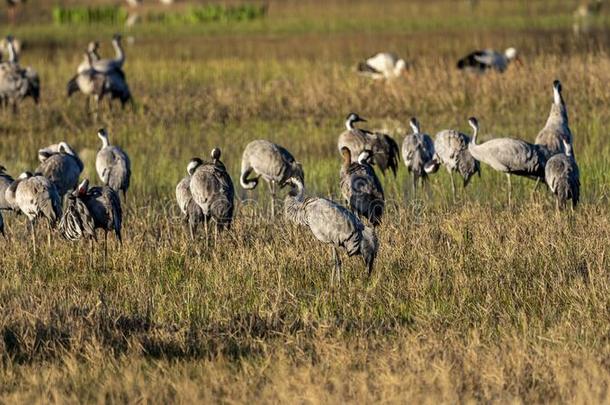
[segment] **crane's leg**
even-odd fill
[[[508,187],[508,203],[509,207],[512,206],[512,188],[511,179],[511,175],[507,173]]]
[[[336,247],[333,246],[333,250],[334,266],[334,271],[336,275],[337,286],[338,285],[339,285],[341,281],[341,260],[339,254]]]
[[[104,234],[104,255],[103,259],[104,271],[105,273],[107,269],[107,231],[105,231]]]
[[[36,241],[34,225],[34,220],[30,221],[30,227],[32,238],[33,249],[34,255],[35,255],[37,251],[36,246]]]
[[[450,173],[451,184],[453,203],[457,202],[456,201],[456,193],[455,182],[453,174],[453,171],[448,172]]]
[[[204,218],[204,222],[205,240],[206,248],[210,247],[209,246],[209,242],[208,225],[208,218],[206,215]]]
[[[51,247],[51,234],[52,230],[51,223],[49,222],[47,222],[47,231],[48,229],[47,236],[47,246],[49,250]]]
[[[273,180],[272,179],[269,183],[270,190],[271,194],[271,214],[272,220],[275,216],[275,209],[274,209],[276,193],[276,182]]]
[[[417,176],[414,171],[412,174],[412,199],[414,200],[416,197],[417,179]]]

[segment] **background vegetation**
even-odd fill
[[[180,25],[149,23],[125,29],[120,25],[53,25],[50,3],[28,2],[18,26],[9,28],[25,45],[20,60],[40,72],[43,89],[41,106],[23,103],[18,114],[0,112],[0,162],[14,175],[36,166],[36,150],[63,139],[75,146],[87,166],[84,175],[95,180],[96,128],[108,127],[112,141],[129,151],[133,164],[131,196],[126,208],[124,245],[111,244],[109,268],[103,272],[99,249],[54,238],[36,254],[31,251],[24,217],[5,215],[10,240],[0,242],[0,402],[177,402],[206,401],[325,402],[402,401],[607,402],[610,379],[610,283],[606,251],[609,229],[609,136],[610,25],[607,11],[595,20],[591,32],[575,36],[572,31],[574,1],[455,2],[417,1],[269,2],[266,17],[247,21]],[[386,129],[401,143],[409,116],[417,116],[428,134],[452,127],[469,132],[466,117],[478,116],[484,139],[504,135],[533,140],[545,121],[552,98],[551,83],[556,77],[562,81],[582,177],[583,203],[573,216],[556,214],[546,189],[532,194],[533,183],[516,180],[514,208],[505,207],[505,179],[486,167],[453,204],[445,171],[431,177],[431,196],[405,197],[406,169],[383,180],[391,205],[380,232],[381,248],[375,273],[369,281],[359,260],[344,259],[344,280],[339,289],[329,290],[330,252],[310,235],[278,218],[269,222],[265,186],[251,194],[238,190],[240,199],[234,228],[214,243],[186,239],[172,191],[193,156],[205,156],[218,145],[237,185],[242,147],[252,139],[267,138],[288,147],[304,165],[309,194],[338,196],[339,155],[335,143],[350,110],[370,119],[370,127]],[[65,99],[65,87],[90,39],[103,41],[102,54],[111,55],[110,36],[118,30],[126,35],[126,73],[137,103],[133,110],[104,109],[97,123],[85,112],[83,98]],[[476,47],[519,48],[525,65],[498,76],[468,77],[453,69],[457,58]],[[373,83],[352,73],[357,60],[380,50],[393,50],[413,64],[406,78],[392,83]]]

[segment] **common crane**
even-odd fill
[[[413,117],[410,119],[409,123],[413,132],[405,137],[402,144],[402,155],[404,163],[412,177],[412,186],[413,194],[415,197],[418,179],[422,178],[422,186],[427,178],[426,166],[430,164],[434,156],[434,143],[429,135],[421,132],[420,125],[417,119]]]
[[[407,65],[404,59],[398,57],[396,54],[387,52],[380,52],[360,62],[357,67],[357,71],[361,74],[376,79],[392,79],[400,77],[406,70]]]
[[[118,242],[122,243],[121,231],[122,227],[122,210],[119,196],[116,191],[107,186],[89,188],[89,181],[85,178],[69,196],[64,214],[61,219],[59,229],[65,238],[72,241],[87,238],[97,241],[96,230],[101,229],[104,233],[104,269],[106,268],[107,256],[107,238],[108,232],[114,232]]]
[[[24,172],[8,188],[5,195],[7,200],[10,205],[26,215],[29,220],[32,234],[32,240],[34,251],[36,251],[36,241],[34,227],[34,222],[42,217],[47,220],[50,228],[54,227],[56,223],[61,217],[62,212],[61,203],[61,198],[54,185],[45,177],[41,175],[34,175],[30,172]],[[50,232],[48,239],[50,245]]]
[[[563,133],[562,139],[565,152],[553,155],[547,162],[545,168],[545,180],[551,191],[555,196],[557,210],[564,209],[569,198],[572,202],[572,210],[576,207],[579,201],[580,191],[579,169],[573,151],[573,147],[567,135]]]
[[[5,195],[7,189],[14,181],[13,177],[12,177],[6,172],[6,168],[0,164],[0,211],[5,210],[11,210],[13,209],[7,201]]]
[[[546,160],[546,153],[543,147],[526,142],[522,140],[509,138],[498,138],[490,140],[481,144],[477,144],[477,137],[479,129],[477,118],[471,117],[469,123],[474,131],[470,142],[468,148],[472,156],[476,159],[492,167],[494,170],[506,173],[508,182],[508,198],[509,206],[511,203],[511,175],[516,175],[536,179],[544,179],[544,171]]]
[[[17,104],[26,97],[31,97],[37,105],[38,104],[40,95],[40,80],[38,74],[30,67],[23,68],[19,65],[16,50],[15,52],[12,36],[8,36],[7,40],[10,57],[8,62],[4,62],[0,64],[0,102],[5,106],[10,104],[15,113],[17,110]]]
[[[73,149],[65,142],[59,142],[58,153],[52,153],[48,154],[48,149],[43,149],[39,150],[39,159],[41,163],[35,172],[41,174],[47,178],[53,183],[61,197],[62,197],[77,186],[80,175],[83,171],[84,165]]]
[[[305,198],[303,183],[298,179],[293,177],[286,181],[294,187],[285,198],[284,212],[285,218],[299,225],[306,226],[320,242],[331,245],[334,262],[334,268],[331,274],[331,285],[334,284],[335,276],[339,284],[341,275],[341,261],[337,248],[343,248],[347,250],[348,256],[361,255],[367,267],[369,278],[373,270],[374,263],[378,250],[378,241],[373,228],[366,227],[354,214],[344,207],[328,199],[313,197]]]
[[[117,146],[110,144],[108,137],[108,133],[105,128],[100,128],[97,133],[102,142],[102,148],[97,152],[96,163],[96,170],[101,181],[105,185],[107,185],[117,192],[122,192],[125,200],[126,200],[130,183],[131,171],[131,165],[129,157],[122,149]]]
[[[516,49],[511,47],[511,48],[506,49],[504,53],[501,53],[491,49],[480,50],[474,51],[460,59],[457,63],[457,69],[480,73],[485,73],[485,72],[493,69],[501,73],[505,71],[510,63],[514,61],[518,64],[522,64]]]
[[[435,135],[434,146],[435,155],[432,163],[428,164],[425,171],[429,173],[436,171],[441,164],[444,165],[449,174],[451,179],[452,194],[454,201],[456,194],[455,183],[453,173],[457,172],[463,177],[463,187],[467,186],[470,180],[475,173],[480,174],[480,166],[479,161],[473,158],[468,148],[470,141],[470,137],[458,131],[449,129],[441,131]]]
[[[380,133],[375,133],[362,129],[357,128],[353,125],[358,122],[366,122],[366,120],[351,112],[347,117],[345,124],[347,130],[342,133],[338,139],[338,149],[340,153],[343,147],[350,149],[352,160],[356,161],[361,152],[366,149],[373,151],[375,164],[380,168],[383,174],[389,167],[395,176],[398,167],[399,155],[399,147],[395,140],[388,135]]]
[[[225,166],[220,160],[221,152],[219,148],[214,148],[211,153],[212,162],[205,162],[198,158],[194,158],[189,165],[192,171],[190,185],[190,189],[194,201],[200,207],[204,217],[204,222],[207,232],[207,225],[210,220],[214,221],[216,225],[216,230],[224,228],[230,228],[233,219],[234,203],[234,188],[232,180]]]
[[[176,199],[184,218],[185,222],[188,226],[191,238],[192,240],[198,226],[204,222],[204,216],[200,206],[194,201],[190,188],[191,177],[198,166],[203,163],[200,159],[196,158],[189,162],[187,169],[187,175],[176,185]]]
[[[568,123],[568,115],[566,106],[562,94],[562,86],[559,80],[553,81],[553,101],[545,126],[538,134],[535,141],[536,144],[544,146],[549,153],[549,157],[555,154],[565,152],[563,145],[564,145],[564,137],[569,144],[573,144],[573,138]]]
[[[372,153],[368,150],[364,150],[358,158],[358,162],[354,163],[351,160],[351,151],[346,147],[342,148],[343,158],[343,163],[340,172],[340,186],[343,197],[352,211],[361,217],[365,218],[375,227],[381,224],[385,203],[383,188],[370,163],[372,159]]]
[[[287,179],[291,177],[297,177],[304,183],[304,174],[302,166],[286,148],[266,140],[256,140],[249,143],[246,147],[242,156],[240,182],[241,187],[246,190],[252,190],[257,186],[260,176],[268,183],[271,195],[271,216],[275,217],[275,202],[277,187],[283,188]],[[256,178],[247,178],[254,171]]]

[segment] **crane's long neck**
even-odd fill
[[[479,128],[478,130],[478,125],[473,125],[473,133],[472,137],[471,142],[472,145],[477,146],[477,139]]]
[[[354,121],[350,119],[348,119],[345,124],[348,131],[354,130],[355,129],[354,125]]]
[[[106,147],[110,146],[109,139],[108,141],[108,136],[100,136],[100,138],[102,142],[102,148],[106,148]]]
[[[120,41],[116,40],[115,38],[112,42],[113,46],[115,50],[115,60],[121,67],[124,62],[125,60],[125,55],[122,47]]]
[[[568,141],[567,143],[564,139],[563,143],[565,151],[565,155],[569,158],[573,159],[575,158],[574,156],[573,147]]]
[[[560,91],[556,87],[553,90],[553,101],[547,122],[547,125],[554,123],[561,123],[568,124],[568,118],[567,109],[564,101]]]
[[[15,49],[14,44],[12,40],[10,40],[9,39],[8,44],[9,62],[14,63],[18,63],[18,54]]]

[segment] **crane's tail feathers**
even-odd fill
[[[79,88],[76,80],[78,76],[74,76],[67,84],[67,97],[69,97],[74,93],[79,91]]]
[[[434,158],[428,162],[424,165],[424,169],[425,173],[430,174],[436,173],[438,170],[440,166],[440,162],[435,158]]]
[[[258,179],[248,179],[248,175],[252,172],[252,168],[247,167],[244,171],[242,167],[242,173],[240,177],[240,184],[242,188],[246,190],[250,190],[254,189],[257,185],[258,183]]]
[[[362,256],[367,267],[369,277],[372,273],[374,268],[374,263],[378,250],[378,240],[376,235],[374,229],[366,226],[362,232],[362,238],[360,242],[360,253]]]

